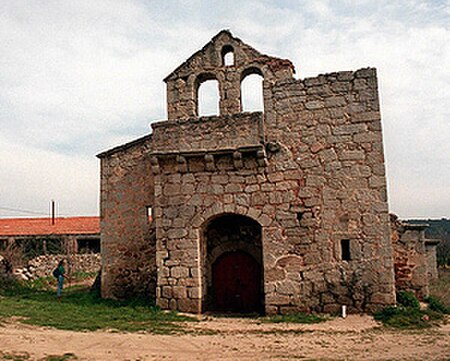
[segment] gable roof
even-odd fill
[[[270,56],[260,53],[260,52],[233,35],[229,30],[222,30],[215,35],[212,39],[199,50],[190,56],[186,61],[181,64],[173,71],[169,75],[164,78],[164,82],[166,82],[177,77],[190,69],[191,64],[197,61],[202,62],[204,55],[214,48],[217,43],[225,39],[233,43],[234,46],[238,46],[250,58],[261,61],[263,63],[270,63],[275,67],[290,67],[295,73],[295,69],[292,63],[288,60]]]
[[[55,218],[55,223],[53,226],[51,218],[16,218],[0,219],[0,236],[29,236],[60,235],[91,234],[100,234],[100,217],[96,216],[91,217],[59,217]]]

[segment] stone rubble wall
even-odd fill
[[[20,279],[29,280],[33,280],[42,277],[52,276],[53,271],[61,260],[63,259],[67,260],[66,272],[70,275],[76,272],[99,272],[101,265],[101,254],[79,254],[75,255],[45,255],[39,256],[28,261],[25,267],[13,270],[14,275]]]
[[[394,252],[395,283],[397,292],[399,290],[412,292],[421,300],[428,296],[429,290],[428,286],[430,281],[438,276],[437,271],[436,246],[438,242],[429,242],[425,237],[425,229],[429,226],[425,224],[411,224],[402,222],[395,215],[391,215],[391,234]]]
[[[187,152],[226,149],[243,147],[260,144],[262,140],[262,130],[263,118],[261,113],[243,113],[237,116],[221,117],[213,116],[187,120],[169,121],[164,121],[152,124],[153,129],[152,146],[153,152]],[[178,139],[176,143],[172,141]],[[240,134],[237,138],[236,134]]]
[[[108,298],[122,299],[135,296],[155,297],[156,268],[155,257],[155,234],[147,213],[147,207],[153,205],[153,178],[148,157],[145,155],[150,151],[151,137],[146,137],[101,158],[101,194],[100,213],[102,264],[102,296]]]

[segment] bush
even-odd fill
[[[375,320],[382,322],[386,326],[401,329],[421,329],[430,327],[433,325],[433,321],[439,320],[443,318],[442,314],[432,311],[427,310],[423,311],[413,308],[407,308],[403,306],[389,306],[378,312],[374,316]]]
[[[433,321],[441,320],[443,318],[443,314],[446,313],[447,309],[436,297],[428,297],[429,306],[427,310],[420,310],[420,303],[412,292],[401,291],[397,293],[397,306],[389,306],[378,312],[373,316],[376,320],[381,322],[386,326],[402,329],[420,329],[429,327],[433,325]]]
[[[446,306],[436,297],[432,296],[428,296],[425,300],[428,304],[428,308],[433,311],[445,314],[450,314],[450,308]]]
[[[403,291],[399,291],[396,296],[397,304],[398,304],[407,308],[409,308],[419,310],[420,308],[420,304],[418,300],[415,295],[411,292]]]

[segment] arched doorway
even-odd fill
[[[207,287],[207,294],[205,298],[205,309],[212,312],[253,313],[261,313],[263,309],[263,275],[261,229],[260,224],[248,217],[234,214],[225,214],[211,220],[205,228],[206,247],[205,252],[205,280]]]

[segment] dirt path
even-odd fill
[[[403,332],[381,329],[370,317],[352,315],[345,319],[335,319],[322,324],[308,325],[282,324],[259,324],[256,320],[240,319],[209,318],[198,323],[189,323],[185,326],[194,332],[186,334],[166,336],[141,333],[84,332],[74,332],[28,326],[17,323],[7,324],[0,328],[0,350],[11,353],[18,352],[28,352],[34,360],[50,355],[60,355],[71,352],[81,360],[248,360],[256,361],[263,360],[319,359],[334,360],[448,360],[450,356],[450,325],[426,331]]]

